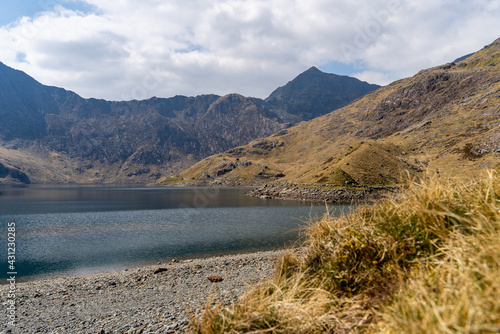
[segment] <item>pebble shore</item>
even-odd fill
[[[351,204],[371,202],[379,200],[397,190],[397,187],[391,186],[378,186],[374,187],[362,186],[342,187],[333,185],[321,184],[275,183],[269,183],[257,188],[253,189],[247,193],[247,195],[266,199],[281,199],[314,202],[324,202],[340,204]]]
[[[262,252],[188,260],[106,273],[72,277],[62,277],[16,284],[17,321],[15,327],[7,326],[6,297],[10,288],[6,285],[0,286],[0,293],[2,297],[2,322],[0,326],[0,333],[143,333],[184,333],[189,331],[189,317],[200,315],[206,305],[216,300],[224,304],[232,303],[251,286],[272,276],[275,264],[282,251],[268,251]],[[222,278],[222,282],[211,282],[211,277]]]

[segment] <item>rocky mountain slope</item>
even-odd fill
[[[459,176],[475,176],[482,168],[500,168],[500,56],[500,39],[497,40],[466,59],[422,71],[410,78],[400,80],[366,95],[345,107],[315,119],[284,130],[264,139],[260,139],[201,161],[180,175],[183,179],[213,183],[239,183],[275,181],[345,185],[384,185],[397,184],[407,177],[422,175],[427,171],[440,175]]]
[[[312,68],[275,92],[266,100],[233,94],[224,96],[204,95],[194,97],[178,96],[170,98],[155,98],[139,101],[109,101],[83,98],[72,92],[60,88],[44,86],[24,73],[0,64],[0,163],[4,171],[0,173],[0,182],[152,182],[163,176],[172,175],[190,166],[203,158],[278,132],[302,121],[330,111],[378,87],[352,78],[331,75]],[[297,89],[303,92],[297,97]]]

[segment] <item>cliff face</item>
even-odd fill
[[[305,75],[295,80],[302,87],[310,87],[308,92],[298,99],[288,92],[290,88],[283,88],[279,107],[273,98],[266,100],[231,94],[225,96],[203,95],[194,97],[178,96],[170,98],[153,98],[141,101],[109,101],[93,99],[84,99],[74,93],[60,88],[44,86],[22,72],[14,70],[0,63],[0,142],[1,148],[0,161],[5,167],[25,173],[32,182],[152,182],[162,176],[172,175],[206,157],[272,134],[299,122],[334,109],[337,105],[315,93],[356,97],[364,90],[352,92],[353,86],[322,87],[322,78],[330,76],[317,70],[312,77]],[[296,109],[307,104],[316,106],[297,113]],[[364,87],[368,85],[355,79],[351,79]],[[12,181],[0,176],[0,182]]]
[[[412,77],[398,81],[374,91],[342,108],[308,122],[304,122],[274,135],[205,159],[181,174],[184,179],[221,183],[267,181],[280,181],[342,185],[385,185],[396,184],[409,176],[422,176],[425,171],[451,176],[474,176],[486,168],[500,169],[500,39],[465,59],[422,71]],[[246,165],[251,167],[241,166],[219,176],[218,166],[233,165],[235,161],[247,161]]]

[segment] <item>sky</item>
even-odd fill
[[[1,0],[0,7],[0,62],[25,72],[43,84],[67,88],[86,98],[100,98],[110,100],[127,100],[186,95],[238,93],[247,96],[265,98],[276,88],[283,85],[313,65],[328,73],[353,76],[361,80],[382,85],[416,74],[420,70],[450,62],[459,57],[478,50],[500,37],[500,0],[198,0],[112,0]]]

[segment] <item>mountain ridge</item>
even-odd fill
[[[62,182],[153,182],[161,176],[173,175],[190,166],[203,158],[272,134],[313,116],[307,111],[301,114],[290,113],[289,109],[303,100],[288,101],[287,105],[277,107],[266,100],[234,94],[222,96],[208,94],[191,97],[178,95],[170,98],[151,98],[146,100],[110,101],[99,99],[85,99],[73,92],[61,88],[42,85],[25,73],[0,64],[0,144],[3,148],[0,160],[6,167],[26,174],[33,183]],[[317,99],[315,94],[338,94],[331,89],[316,86],[315,82],[301,82],[305,86],[315,87],[312,94],[302,98],[311,101]],[[327,111],[335,108],[328,100],[318,103]],[[0,178],[0,182],[11,182],[10,179]],[[358,80],[359,85],[363,87],[369,85]],[[315,75],[320,77],[328,74],[320,72]]]

